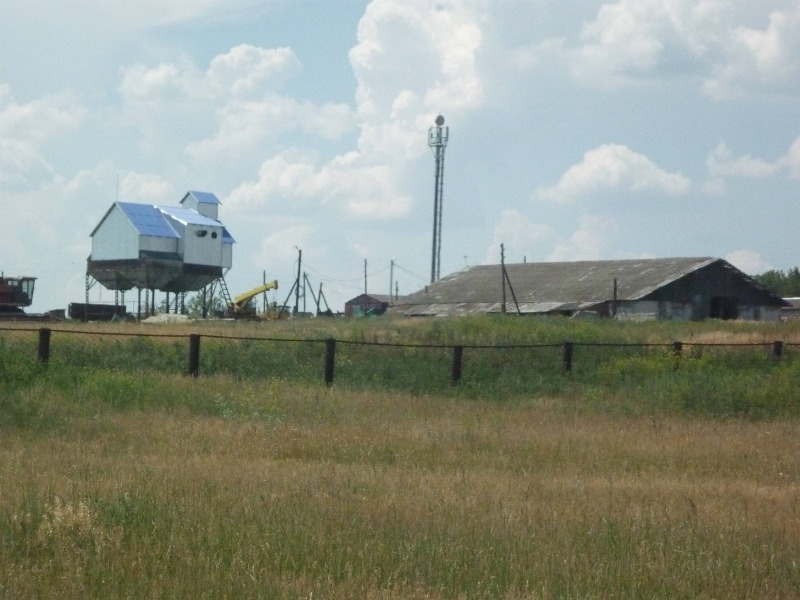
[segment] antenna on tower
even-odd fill
[[[435,161],[435,181],[432,250],[431,283],[437,281],[440,276],[441,235],[442,217],[443,183],[445,149],[447,145],[449,136],[449,127],[444,127],[445,120],[442,115],[438,115],[435,120],[435,125],[428,130],[428,144],[434,153]]]

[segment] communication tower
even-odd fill
[[[442,216],[444,160],[445,150],[448,142],[449,132],[449,127],[444,127],[445,118],[441,114],[435,118],[435,125],[428,130],[428,144],[434,153],[435,161],[435,181],[432,250],[431,283],[437,281],[440,275],[441,234]]]

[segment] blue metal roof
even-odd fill
[[[116,203],[141,235],[145,235],[158,237],[179,238],[178,234],[169,223],[163,214],[155,206],[125,202],[118,202]]]
[[[155,208],[165,214],[170,216],[179,221],[185,224],[191,224],[196,225],[222,227],[220,222],[205,216],[192,209],[180,207],[164,206],[159,206]]]
[[[189,190],[187,194],[195,198],[198,203],[203,204],[203,203],[210,204],[221,204],[217,197],[213,193],[207,192]]]
[[[190,224],[211,227],[221,227],[223,243],[232,244],[236,242],[227,229],[218,221],[205,216],[192,209],[180,207],[160,206],[127,202],[115,202],[106,214],[116,206],[120,208],[139,234],[156,237],[180,238],[180,235],[170,223],[170,218],[185,224]],[[94,229],[91,234],[93,236],[106,217],[104,216],[100,223]]]

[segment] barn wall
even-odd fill
[[[232,244],[228,243],[223,243],[221,251],[221,261],[220,266],[223,268],[228,269],[232,267]]]
[[[214,220],[218,220],[218,207],[216,204],[206,203],[199,203],[196,209],[202,215]]]
[[[371,310],[377,311],[378,314],[382,313],[388,308],[389,303],[369,295],[361,294],[361,295],[346,302],[345,305],[345,316],[361,316]]]
[[[754,320],[774,320],[780,313],[780,306],[774,306],[775,302],[768,293],[756,286],[739,272],[724,265],[728,263],[718,262],[688,274],[680,279],[661,288],[646,298],[650,300],[657,300],[670,303],[673,307],[683,305],[684,318],[689,318],[697,320],[709,318],[732,319],[736,318]]]
[[[762,321],[767,321],[771,322],[778,321],[782,319],[783,312],[781,308],[765,306],[739,306],[739,318],[747,320]]]
[[[692,318],[692,306],[684,303],[676,302],[649,300],[635,301],[619,302],[617,306],[617,319],[645,320],[688,320]]]
[[[192,194],[187,194],[180,203],[182,207],[192,209],[204,216],[214,220],[218,220],[218,205],[213,203],[203,202],[197,202]]]
[[[619,303],[617,309],[617,319],[644,320],[656,319],[663,320],[695,320],[708,318],[707,314],[700,315],[704,307],[698,308],[697,303],[685,303],[662,301],[638,301],[640,302]],[[777,321],[781,319],[782,309],[775,307],[747,305],[736,305],[736,319],[759,321]]]
[[[122,260],[139,258],[139,234],[119,207],[114,206],[109,212],[92,236],[92,244],[91,259],[96,260]]]
[[[167,238],[155,236],[146,236],[142,235],[139,239],[139,250],[146,252],[154,252],[174,254],[178,252],[178,238]]]
[[[194,264],[214,266],[219,266],[222,258],[222,227],[215,227],[206,225],[188,224],[185,229],[183,255],[184,262],[188,264]]]

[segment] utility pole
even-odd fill
[[[393,274],[394,268],[395,258],[392,258],[390,264],[390,279],[389,292],[390,300],[393,292],[394,279]]]
[[[306,291],[306,283],[308,280],[307,275],[304,271],[303,276],[303,290],[302,294],[303,302],[303,313],[307,312],[306,298],[307,300]]]
[[[504,246],[501,242],[500,248],[501,252],[501,265],[502,287],[502,305],[501,310],[503,314],[506,314],[506,280],[505,265]]]
[[[364,293],[365,297],[368,294],[367,289],[367,260],[365,257],[364,262]]]
[[[299,310],[299,303],[301,275],[302,253],[301,249],[297,248],[298,250],[298,262],[297,277],[295,287],[295,299],[294,314],[298,316]]]

